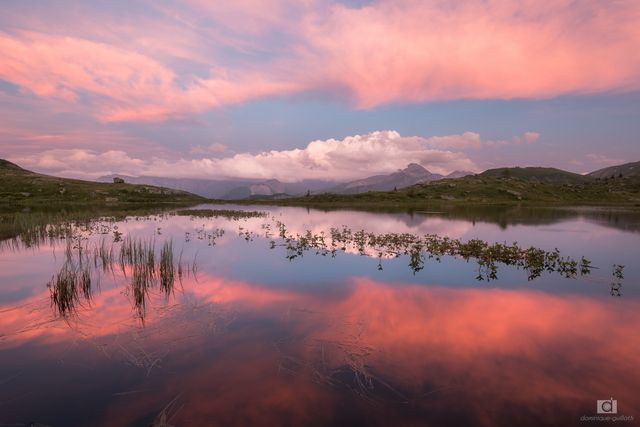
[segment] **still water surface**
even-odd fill
[[[185,265],[182,280],[167,294],[151,286],[141,309],[129,285],[132,272],[115,268],[94,277],[91,297],[65,317],[55,310],[47,284],[64,263],[66,240],[50,239],[28,248],[16,241],[0,245],[0,425],[94,426],[315,425],[453,425],[468,426],[585,425],[579,417],[596,415],[596,399],[617,399],[619,414],[640,417],[640,265],[640,222],[637,216],[600,211],[527,213],[522,215],[420,213],[394,214],[265,207],[241,207],[268,212],[266,217],[239,219],[161,215],[117,221],[78,231],[84,246],[92,246],[136,236],[160,245],[171,240],[176,259]],[[413,273],[407,256],[389,257],[368,249],[363,253],[348,245],[333,256],[311,250],[290,260],[286,248],[276,245],[279,221],[293,234],[317,233],[344,226],[378,234],[388,233],[439,234],[466,241],[473,238],[553,249],[578,259],[587,256],[597,268],[588,276],[569,279],[550,273],[528,282],[525,271],[500,265],[497,280],[477,282],[477,264],[448,257],[426,260],[423,269]],[[626,265],[619,297],[611,289],[613,263]]]

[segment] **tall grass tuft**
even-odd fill
[[[173,257],[173,248],[172,241],[168,241],[163,244],[160,256],[159,270],[160,274],[160,288],[167,296],[173,292],[175,277],[175,269]]]
[[[91,266],[88,256],[82,246],[78,244],[76,253],[71,241],[68,241],[65,251],[65,260],[62,267],[58,273],[54,275],[47,285],[50,291],[51,303],[54,308],[59,315],[66,317],[76,311],[78,305],[83,301],[90,302],[92,297],[92,289]]]
[[[114,265],[119,265],[125,278],[130,273],[130,295],[132,295],[134,308],[138,316],[143,320],[146,312],[146,301],[151,289],[155,286],[167,297],[173,293],[176,276],[182,279],[183,267],[174,263],[173,243],[169,240],[162,244],[159,259],[156,255],[155,241],[127,237],[120,242],[109,242],[104,238],[92,248],[82,244],[82,239],[68,239],[64,254],[64,262],[58,273],[54,275],[47,284],[50,290],[51,302],[56,312],[64,317],[74,313],[83,301],[91,302],[93,277],[100,279],[100,272],[114,271]],[[196,270],[195,261],[191,269]],[[120,244],[119,251],[115,249]]]
[[[148,270],[144,264],[134,264],[132,280],[131,284],[135,310],[140,318],[144,319],[146,308],[146,300],[152,278],[149,274]]]

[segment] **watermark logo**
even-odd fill
[[[617,414],[617,401],[612,398],[608,399],[610,400],[597,400],[597,413],[600,414]]]
[[[608,422],[615,422],[619,421],[626,422],[634,422],[634,416],[630,415],[618,415],[618,401],[612,397],[609,399],[596,401],[596,409],[597,415],[584,415],[580,417],[580,421],[585,422],[597,422],[601,421]]]

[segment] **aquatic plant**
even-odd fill
[[[114,261],[113,249],[113,245],[107,245],[106,239],[102,238],[99,245],[94,252],[94,267],[98,269],[99,263],[103,271],[107,271],[112,269]],[[97,262],[100,261],[100,263]]]
[[[624,278],[624,265],[613,264],[613,269],[613,274],[612,272],[613,278],[611,284],[611,290],[610,292],[612,296],[621,296],[622,282]]]
[[[225,233],[225,229],[216,228],[212,230],[207,230],[204,225],[200,228],[196,228],[196,236],[198,240],[205,240],[208,242],[208,246],[215,246],[217,238],[222,237]],[[191,233],[187,232],[185,234],[185,241],[188,242],[191,240]]]
[[[90,265],[87,254],[83,253],[82,246],[75,247],[75,252],[71,241],[68,241],[65,251],[65,259],[62,267],[58,273],[53,276],[46,286],[50,289],[51,304],[61,316],[65,317],[74,312],[77,306],[83,301],[90,302],[92,294]],[[77,251],[77,256],[73,254]]]
[[[250,218],[254,218],[267,217],[268,215],[266,212],[256,211],[232,210],[222,209],[183,209],[175,211],[175,215],[182,216],[187,216],[197,218],[216,218],[220,217],[235,220]]]
[[[167,297],[173,293],[176,276],[181,282],[185,271],[182,265],[182,251],[177,265],[174,259],[174,248],[171,240],[164,242],[161,248],[159,257],[156,256],[155,241],[129,237],[128,236],[119,243],[112,242],[108,244],[104,238],[90,248],[81,238],[68,239],[63,265],[47,284],[50,290],[52,306],[58,315],[65,317],[76,312],[78,306],[85,301],[90,302],[93,290],[93,282],[100,280],[100,273],[110,272],[114,274],[114,265],[119,265],[124,278],[130,273],[128,292],[131,296],[134,309],[139,319],[144,320],[148,295],[151,289],[156,286]],[[186,273],[196,275],[197,265],[194,259]],[[116,245],[120,246],[115,257]]]
[[[286,234],[284,224],[279,223],[281,242],[271,241],[270,248],[285,247],[287,259],[292,260],[311,250],[318,254],[335,256],[337,251],[346,251],[351,248],[361,255],[376,253],[379,259],[378,268],[382,269],[382,258],[395,258],[405,255],[409,260],[409,268],[415,273],[423,269],[426,258],[440,261],[443,256],[459,257],[467,261],[474,259],[478,265],[477,280],[497,280],[498,263],[527,271],[529,280],[533,280],[545,272],[559,274],[567,278],[573,278],[579,275],[589,275],[594,268],[590,260],[583,257],[579,261],[567,256],[563,256],[557,248],[551,251],[533,247],[526,248],[519,246],[516,241],[512,244],[502,243],[490,243],[477,239],[466,241],[435,235],[419,236],[407,233],[389,233],[378,235],[361,230],[354,232],[347,227],[330,229],[330,244],[326,243],[324,233],[315,234],[309,230],[302,234]]]
[[[160,256],[160,263],[159,267],[160,277],[160,289],[167,295],[173,292],[175,277],[175,268],[173,258],[173,248],[172,241],[168,241],[163,244]]]

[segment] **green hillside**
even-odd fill
[[[389,192],[373,192],[351,195],[341,195],[328,193],[278,200],[264,201],[264,203],[283,205],[295,205],[335,207],[407,207],[420,208],[438,204],[488,204],[571,205],[605,205],[640,206],[640,178],[636,177],[602,180],[588,179],[576,179],[577,183],[560,183],[548,182],[539,177],[533,180],[530,168],[513,168],[519,173],[530,174],[522,178],[511,176],[487,176],[482,174],[455,179],[444,179]],[[547,179],[572,179],[570,173],[557,175],[553,171]]]
[[[38,205],[42,206],[65,205],[111,205],[134,204],[177,204],[194,203],[205,199],[185,192],[157,187],[144,185],[101,183],[72,179],[61,178],[35,173],[22,168],[8,161],[0,159],[0,206],[9,207]]]

